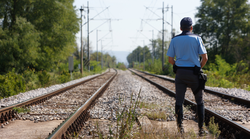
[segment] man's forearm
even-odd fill
[[[170,64],[171,63],[173,66],[175,63],[175,61],[173,57],[169,57],[168,59]]]
[[[200,62],[201,68],[203,68],[208,60],[208,58],[207,54],[202,54],[202,56],[201,54],[202,58]]]
[[[200,64],[202,69],[205,65],[207,63],[203,60],[201,60]]]

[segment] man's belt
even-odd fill
[[[176,73],[177,69],[182,69],[193,70],[195,72],[197,70],[199,71],[201,69],[196,69],[197,67],[198,66],[193,67],[179,67],[174,64],[173,67],[173,72]],[[200,67],[198,67],[198,68],[199,68]],[[197,73],[198,73],[198,72],[197,71]]]
[[[194,70],[194,67],[178,67],[178,69],[185,69],[190,70]]]

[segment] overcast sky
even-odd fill
[[[89,0],[89,4],[90,10],[89,16],[90,22],[89,26],[90,36],[90,42],[95,52],[97,45],[96,41],[97,35],[96,30],[101,30],[98,33],[98,39],[103,39],[98,41],[98,52],[102,44],[104,52],[121,51],[128,51],[130,52],[134,49],[139,45],[143,46],[143,41],[147,45],[149,45],[149,39],[156,39],[160,34],[159,33],[162,29],[162,13],[163,1],[165,9],[164,15],[165,21],[171,24],[171,6],[173,6],[173,27],[176,31],[180,33],[179,25],[180,21],[183,17],[191,17],[195,23],[194,17],[197,12],[197,7],[201,5],[200,0],[173,0],[169,1],[155,0],[93,0]],[[87,7],[87,0],[75,0],[74,4],[78,10],[82,6]],[[168,31],[166,39],[170,40],[171,25],[165,24],[164,28]],[[83,25],[83,37],[87,36],[86,30],[87,25]],[[86,18],[83,19],[83,23],[87,21],[87,16],[86,12],[83,12]],[[80,45],[80,33],[77,34],[78,39],[77,41]],[[78,12],[80,18],[80,9]],[[111,23],[109,20],[106,19],[111,19]],[[86,11],[86,8],[83,9]]]

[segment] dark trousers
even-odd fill
[[[177,69],[175,80],[176,94],[176,105],[178,106],[182,106],[183,102],[184,102],[185,94],[187,87],[190,87],[193,93],[198,87],[199,86],[199,82],[198,75],[194,75],[193,72],[193,70],[187,69]],[[203,92],[202,90],[198,90],[200,91],[196,94],[194,94],[197,105],[199,105],[203,104]]]

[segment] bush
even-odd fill
[[[40,82],[42,86],[48,85],[50,81],[50,76],[45,70],[43,71],[38,72],[38,77]]]
[[[25,70],[23,74],[23,77],[25,81],[26,87],[27,92],[28,90],[32,90],[38,88],[40,84],[39,79],[37,74],[36,74],[34,69],[27,69],[29,70]]]
[[[222,56],[216,55],[215,63],[210,63],[212,64],[208,65],[210,71],[217,72],[218,72],[218,74],[222,76],[226,76],[231,75],[236,72],[236,69],[237,65],[235,64],[231,65],[225,61],[225,60],[220,57]]]
[[[240,63],[231,64],[231,65],[228,63],[218,55],[216,55],[215,63],[210,63],[208,66],[209,71],[204,71],[208,76],[208,81],[206,85],[208,86],[217,87],[231,88],[235,87],[244,89],[249,90],[248,84],[250,83],[249,81],[250,77],[249,73],[247,73],[248,69],[247,64],[242,61],[238,62]]]
[[[59,78],[61,83],[64,83],[70,81],[70,73],[67,71],[63,70],[60,74],[60,77]]]
[[[209,127],[209,132],[216,138],[218,138],[221,132],[219,129],[218,123],[215,123],[214,121],[214,117],[212,117],[210,118]]]
[[[94,73],[98,73],[102,71],[102,69],[99,63],[101,62],[94,61],[90,61],[90,66],[93,67],[93,70],[92,70]]]
[[[74,78],[74,79],[78,79],[83,77],[85,75],[82,76],[81,72],[74,72],[72,73]]]
[[[117,67],[117,68],[122,70],[126,70],[126,67],[124,63],[118,62]]]
[[[21,92],[25,92],[26,91],[26,87],[24,79],[21,75],[15,73],[15,69],[11,69],[13,70],[5,75],[0,75],[0,96],[1,98],[5,97],[9,97],[10,96],[15,95]]]

